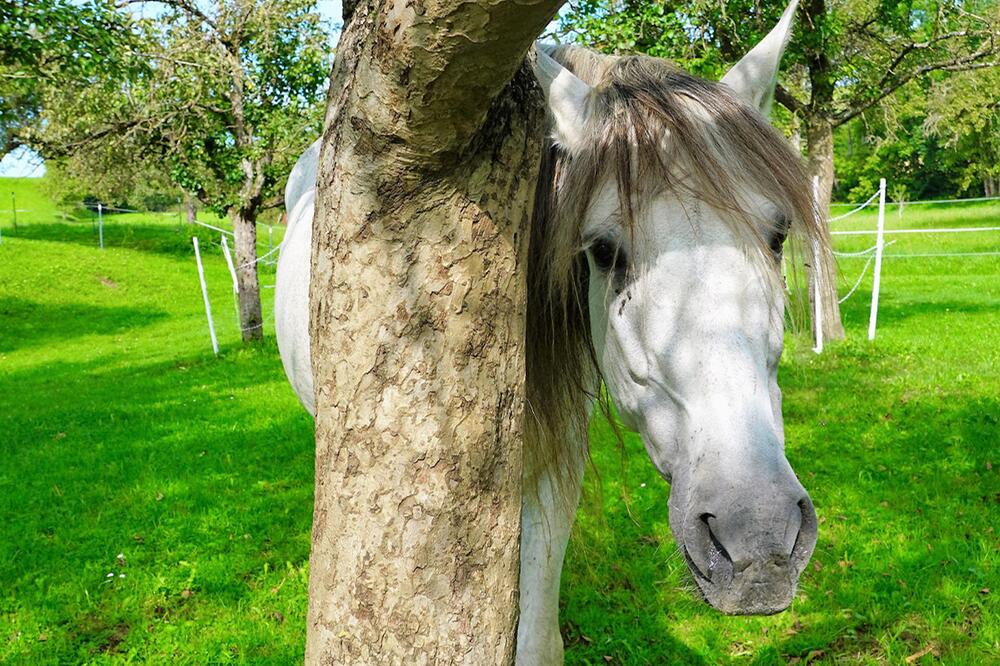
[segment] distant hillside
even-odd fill
[[[12,208],[16,203],[18,222],[51,222],[62,216],[55,202],[51,201],[46,191],[44,178],[0,178],[0,224],[6,226],[12,223]]]

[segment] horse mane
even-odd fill
[[[587,263],[581,249],[581,228],[592,194],[605,178],[614,178],[622,205],[622,224],[630,234],[644,202],[665,189],[693,197],[729,214],[724,215],[778,298],[785,297],[768,239],[776,229],[761,229],[762,221],[752,216],[742,193],[753,191],[765,197],[780,210],[794,240],[787,248],[794,251],[797,244],[819,249],[820,265],[811,267],[825,281],[834,276],[829,234],[815,211],[810,185],[799,155],[759,112],[741,101],[724,86],[692,76],[665,60],[643,56],[605,56],[581,47],[561,46],[550,49],[550,56],[595,89],[596,99],[581,146],[569,154],[550,140],[543,151],[532,224],[528,263],[527,368],[526,469],[537,475],[547,468],[559,469],[553,491],[567,500],[571,495],[564,492],[580,482],[569,473],[570,447],[586,445],[589,418],[588,395],[609,418],[612,410],[602,386],[589,329]],[[799,318],[790,306],[794,326],[806,309],[798,303]],[[803,290],[792,289],[793,298]]]

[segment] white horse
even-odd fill
[[[776,28],[717,84],[700,80],[652,57],[605,57],[580,48],[538,48],[535,70],[550,108],[552,140],[543,157],[529,256],[528,375],[517,663],[561,664],[563,649],[558,620],[559,581],[587,454],[587,422],[603,381],[623,423],[640,434],[654,465],[671,483],[669,510],[671,528],[703,597],[714,607],[729,614],[768,614],[787,608],[815,544],[817,523],[811,501],[786,460],[777,367],[783,344],[784,296],[779,270],[782,243],[790,227],[828,251],[828,239],[816,220],[800,160],[765,119],[795,9],[794,1]],[[276,332],[285,370],[304,407],[314,413],[308,325],[311,228],[318,142],[298,162],[285,192],[290,226],[279,258],[276,293]]]

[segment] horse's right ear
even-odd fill
[[[729,87],[737,96],[758,109],[766,116],[770,110],[782,56],[791,36],[794,19],[799,0],[791,0],[782,15],[777,25],[721,79],[721,83]]]
[[[562,147],[571,153],[575,152],[582,146],[585,127],[592,111],[593,99],[593,89],[583,81],[553,59],[541,45],[536,45],[532,66],[539,83],[545,94],[548,108],[553,120],[553,138]]]

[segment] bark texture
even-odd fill
[[[1000,195],[1000,177],[986,175],[983,180],[984,188],[984,197],[994,197]]]
[[[820,117],[808,118],[807,133],[808,167],[810,174],[819,176],[819,197],[818,206],[822,215],[828,215],[834,178],[833,129],[831,123]],[[823,336],[825,340],[844,340],[845,333],[841,319],[836,283],[824,281],[821,293],[822,299]],[[810,298],[815,298],[811,289]]]
[[[184,207],[187,224],[194,224],[197,220],[197,208],[194,199],[190,196],[185,196]]]
[[[234,230],[234,246],[238,293],[239,316],[242,332],[243,343],[261,340],[263,336],[263,330],[259,283],[256,259],[256,217],[244,211],[236,210],[229,214]]]
[[[399,2],[359,2],[342,37],[332,78],[314,224],[311,336],[316,396],[316,485],[306,658],[307,664],[511,664],[516,642],[524,359],[526,242],[539,160],[544,113],[541,94],[522,62],[530,44],[555,13],[560,2]]]

